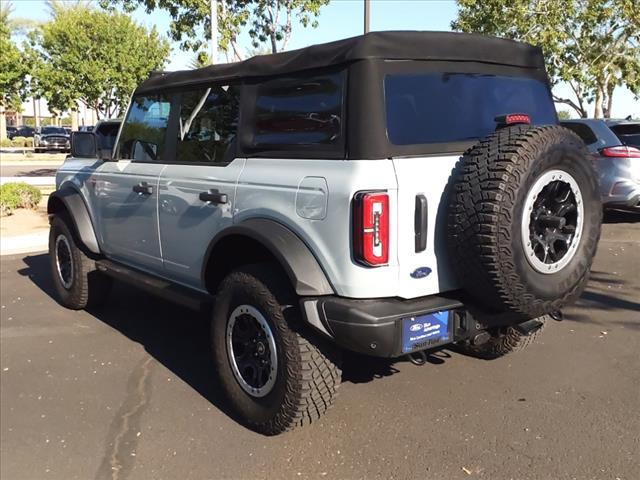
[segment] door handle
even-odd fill
[[[199,199],[204,202],[215,204],[224,204],[228,203],[228,198],[227,194],[220,193],[216,190],[211,190],[204,192],[199,193]]]
[[[153,192],[153,187],[151,186],[146,182],[141,182],[136,185],[133,186],[132,191],[140,195],[151,195]]]
[[[423,251],[426,249],[428,228],[428,210],[427,199],[425,195],[421,194],[415,196],[415,219],[414,223],[415,241],[415,252],[418,253]]]

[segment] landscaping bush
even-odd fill
[[[41,194],[40,189],[22,182],[16,183],[7,183],[0,186],[0,215],[10,215],[12,211],[18,208],[25,208],[36,209],[41,199]]]
[[[18,136],[17,136],[12,139],[12,146],[15,147],[25,147],[26,137]]]
[[[0,147],[9,147],[13,146],[12,142],[11,140],[7,138],[0,141]]]

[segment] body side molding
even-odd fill
[[[273,255],[284,269],[292,284],[297,294],[303,296],[330,295],[335,293],[324,272],[315,257],[305,243],[292,231],[287,227],[273,220],[267,219],[250,219],[225,229],[212,240],[206,252],[201,275],[204,283],[207,267],[212,255],[215,255],[216,245],[223,239],[232,235],[245,236],[260,243]]]

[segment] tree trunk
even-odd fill
[[[275,32],[272,32],[270,35],[271,44],[272,48],[272,53],[276,53],[278,52],[277,41],[276,37]]]
[[[79,126],[78,123],[78,112],[73,110],[70,111],[71,123],[71,127],[72,131],[77,131]]]
[[[615,83],[612,82],[608,87],[607,96],[607,105],[606,109],[605,118],[612,118],[613,114],[612,112],[613,96],[615,88]]]
[[[6,117],[5,108],[4,106],[0,106],[0,141],[3,141],[7,139],[6,126]]]
[[[604,100],[603,95],[603,89],[600,85],[596,90],[595,101],[594,118],[603,118],[603,104]]]

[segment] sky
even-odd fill
[[[455,0],[371,0],[371,13],[370,26],[371,30],[451,30],[450,25],[457,15],[457,8]],[[363,30],[363,0],[331,0],[330,4],[321,10],[318,28],[304,28],[299,25],[294,27],[288,49],[300,48],[311,44],[327,42],[361,34]],[[45,0],[11,0],[14,10],[13,16],[46,21],[50,15]],[[621,118],[630,115],[640,118],[640,101],[636,100],[627,88],[617,88],[614,94],[613,116]],[[148,27],[156,26],[160,33],[166,33],[169,28],[170,17],[165,11],[157,11],[150,15],[139,8],[132,16],[140,23]],[[174,43],[167,70],[174,70],[187,68],[194,55],[180,50]],[[560,85],[554,90],[557,95],[572,98],[568,85]],[[251,48],[248,36],[244,35],[240,40],[241,48],[246,51]],[[575,113],[569,106],[559,104],[557,109],[569,111],[575,117]],[[593,113],[593,104],[588,109]]]

